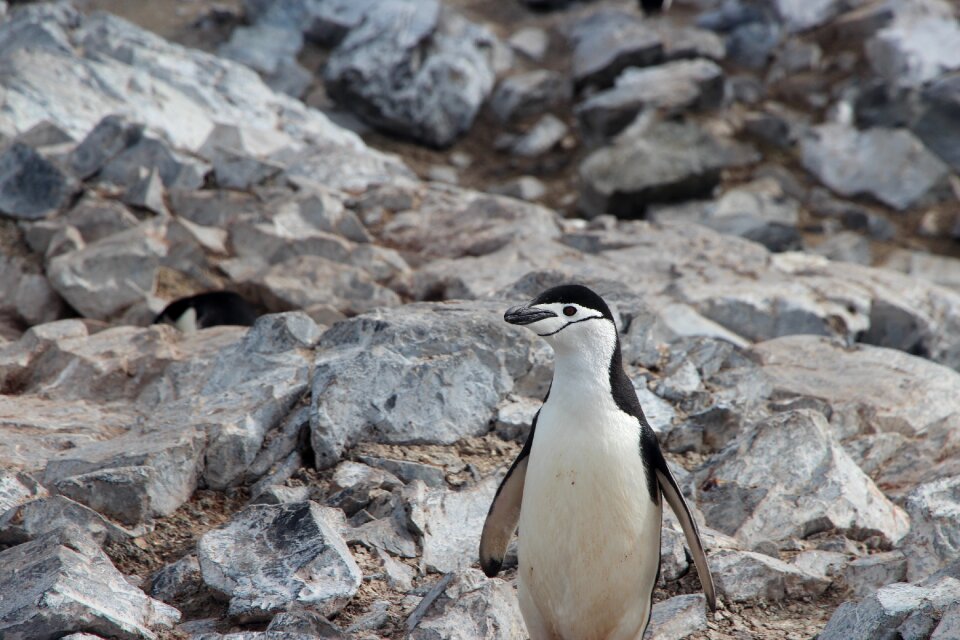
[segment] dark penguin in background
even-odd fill
[[[531,640],[590,638],[609,640],[640,640],[649,622],[652,594],[659,572],[663,497],[672,508],[682,527],[711,610],[716,608],[715,589],[695,522],[660,449],[657,437],[647,422],[633,386],[624,369],[614,317],[601,297],[585,286],[567,285],[546,290],[526,305],[510,308],[503,317],[509,323],[525,326],[547,341],[555,351],[555,370],[550,390],[532,425],[528,439],[501,484],[488,513],[480,543],[480,565],[489,577],[498,574],[510,540],[519,525],[517,586],[519,603]]]
[[[191,332],[210,327],[221,325],[229,325],[252,326],[258,315],[253,306],[237,293],[226,291],[214,291],[178,299],[170,303],[154,320],[153,324],[164,323],[173,325],[184,332]]]
[[[657,14],[664,10],[668,9],[672,0],[640,0],[640,5],[645,15],[652,15]]]

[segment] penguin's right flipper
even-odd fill
[[[494,577],[499,572],[510,541],[517,527],[519,521],[528,460],[534,436],[539,410],[532,422],[530,433],[522,449],[499,486],[486,518],[482,532],[479,551],[481,567],[488,577]]]

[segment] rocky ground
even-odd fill
[[[134,3],[82,0],[76,3],[0,3],[0,587],[0,638],[136,638],[300,640],[310,638],[524,638],[509,566],[500,579],[485,579],[475,562],[480,529],[498,480],[518,452],[551,375],[551,353],[541,341],[501,320],[503,310],[556,283],[577,279],[598,289],[615,307],[629,373],[702,527],[722,606],[708,614],[675,519],[667,517],[650,639],[848,639],[890,637],[943,640],[960,637],[960,280],[956,241],[960,231],[960,25],[955,4],[937,1],[678,0],[666,16],[644,17],[631,2],[342,0]],[[190,334],[149,322],[172,298],[222,287],[242,293],[264,314],[253,327],[217,327]]]

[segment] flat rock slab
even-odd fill
[[[708,629],[706,613],[707,608],[705,595],[699,593],[676,596],[664,601],[654,604],[651,610],[650,622],[645,636],[652,640],[681,640],[698,631],[702,631]]]
[[[207,586],[229,599],[228,615],[240,621],[268,620],[276,613],[292,607],[305,606],[315,609],[326,616],[341,610],[360,587],[361,572],[338,530],[339,512],[310,502],[279,505],[253,505],[238,514],[225,526],[205,534],[198,543],[198,553],[203,579]]]
[[[320,469],[335,465],[346,448],[360,441],[374,439],[388,444],[417,443],[450,444],[465,436],[484,434],[502,396],[514,388],[514,381],[531,370],[530,354],[532,338],[501,321],[501,307],[482,303],[406,305],[390,312],[376,312],[339,323],[322,335],[315,364],[311,405],[312,443]],[[356,397],[365,397],[364,403],[356,403]]]
[[[760,599],[771,601],[819,596],[830,586],[830,580],[811,575],[783,561],[758,553],[723,549],[709,556],[709,564],[719,592],[731,601],[746,601]]]
[[[830,123],[811,128],[810,132],[801,142],[802,162],[805,168],[832,190],[843,196],[869,195],[895,209],[904,210],[916,204],[934,188],[942,185],[948,173],[947,165],[923,146],[921,141],[906,129],[888,129],[876,128],[861,132],[842,124]]]
[[[452,640],[509,640],[526,637],[526,628],[520,613],[513,586],[498,579],[488,579],[477,569],[467,569],[462,572],[444,575],[423,599],[408,619],[406,625],[408,636],[412,640],[435,640],[441,638]]]
[[[100,549],[90,538],[74,529],[66,529],[46,535],[37,539],[0,552],[0,591],[5,597],[0,600],[0,635],[7,640],[53,640],[78,629],[83,629],[106,637],[124,640],[154,640],[160,628],[170,629],[180,620],[180,613],[174,608],[148,597],[141,591],[130,585]]]
[[[609,86],[626,67],[643,67],[661,62],[664,57],[664,47],[660,36],[656,30],[638,18],[636,14],[614,9],[597,11],[578,22],[571,30],[570,38],[573,45],[572,71],[574,83],[578,89],[591,85],[602,87]]]
[[[715,137],[693,123],[663,122],[638,122],[621,133],[611,145],[592,152],[580,165],[579,173],[583,184],[580,196],[580,209],[591,218],[607,212],[621,218],[641,218],[648,204],[707,196],[718,183],[723,169],[750,163],[756,159],[756,152],[741,144]]]
[[[709,526],[736,537],[750,547],[765,541],[776,542],[794,537],[803,538],[819,531],[833,529],[875,532],[893,544],[900,541],[909,530],[909,521],[903,510],[891,503],[859,468],[831,434],[830,428],[822,414],[808,409],[777,414],[740,434],[732,444],[707,462],[696,475],[696,483],[701,489],[698,502]]]

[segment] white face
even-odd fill
[[[595,354],[611,354],[616,342],[616,332],[614,324],[599,311],[570,303],[549,303],[529,306],[528,309],[548,311],[555,315],[525,324],[525,326],[547,341],[559,356],[568,353]]]

